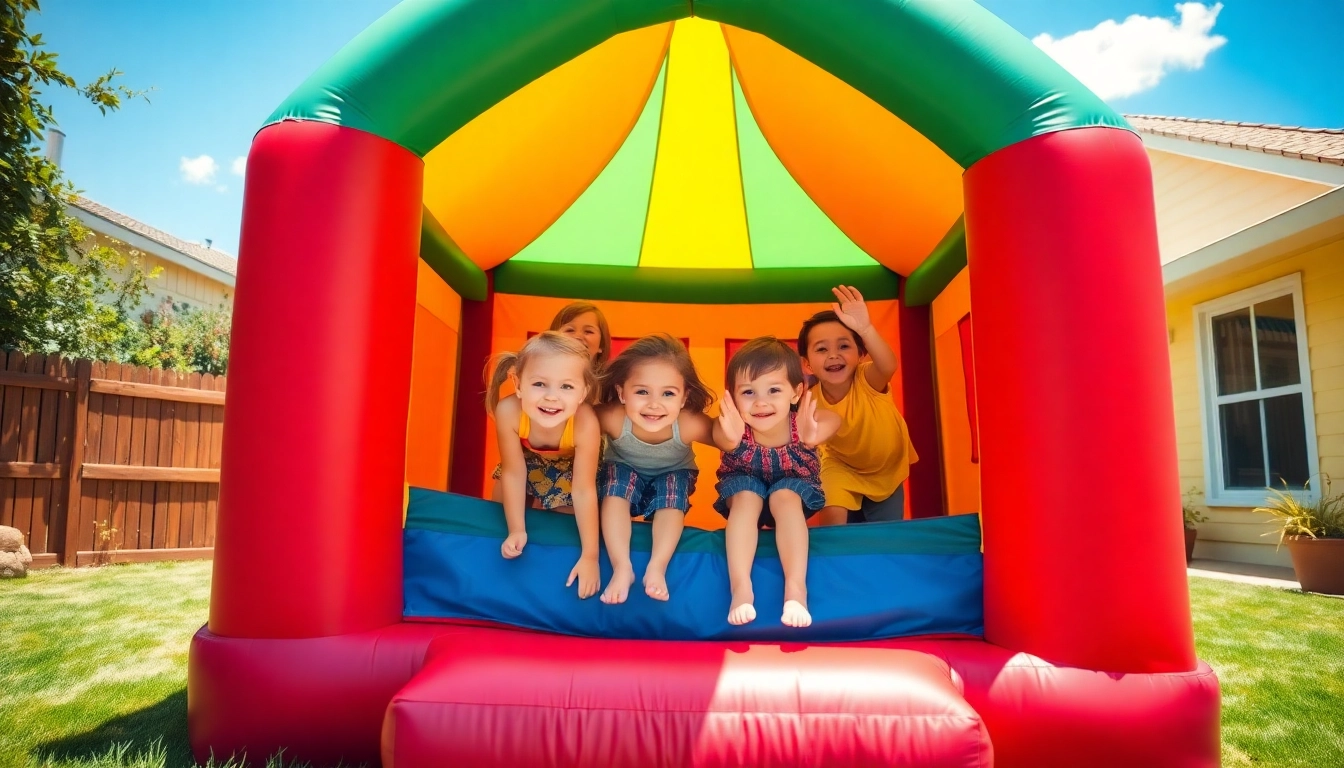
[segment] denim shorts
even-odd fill
[[[772,494],[780,490],[788,490],[797,493],[801,497],[805,519],[810,517],[825,506],[825,498],[818,482],[795,477],[780,478],[768,487],[762,480],[751,475],[741,474],[731,474],[722,477],[715,486],[719,496],[714,505],[715,510],[725,517],[729,516],[729,500],[738,493],[745,491],[754,493],[766,501],[759,520],[760,527],[775,527],[775,521],[769,509],[769,499]]]
[[[610,496],[624,498],[630,502],[631,514],[649,520],[660,509],[675,509],[685,512],[689,510],[689,500],[695,488],[698,471],[693,469],[681,469],[654,475],[644,475],[627,465],[619,463],[606,463],[604,467],[603,498]]]

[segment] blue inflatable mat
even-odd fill
[[[781,625],[783,579],[772,532],[762,531],[753,573],[758,619],[740,628],[728,625],[729,591],[723,532],[686,528],[667,572],[671,601],[659,602],[645,596],[639,582],[651,545],[651,525],[633,525],[632,554],[637,579],[626,604],[605,605],[595,596],[583,601],[564,583],[580,553],[580,541],[573,516],[534,510],[527,511],[528,541],[522,557],[507,561],[499,553],[507,532],[501,504],[454,494],[411,488],[405,533],[404,576],[405,617],[409,620],[479,620],[575,636],[638,639],[692,640],[853,641],[929,634],[983,635],[983,569],[978,516],[972,515],[811,529],[808,583],[812,626],[801,630]],[[604,587],[612,570],[604,551],[599,562]]]

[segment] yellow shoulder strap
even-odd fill
[[[526,412],[520,411],[519,416],[519,422],[518,433],[521,440],[527,440],[530,432],[530,420]]]
[[[565,424],[565,428],[562,434],[558,450],[564,452],[569,452],[573,450],[575,446],[574,437],[574,417],[570,417]]]

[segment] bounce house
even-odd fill
[[[1019,34],[969,0],[405,0],[301,84],[258,133],[249,154],[209,624],[193,638],[189,668],[189,729],[197,758],[238,754],[392,766],[1216,766],[1219,760],[1219,690],[1213,671],[1196,659],[1185,579],[1170,381],[1150,168],[1142,144],[1123,119]],[[573,517],[528,510],[529,548],[516,561],[502,559],[503,510],[487,498],[498,452],[481,400],[481,370],[491,353],[517,349],[570,300],[597,301],[610,321],[615,348],[644,333],[667,332],[687,343],[702,378],[721,389],[727,359],[744,340],[766,334],[789,340],[840,284],[858,286],[901,362],[892,386],[920,457],[907,484],[905,521],[811,529],[808,580],[813,626],[787,629],[776,620],[781,584],[770,532],[763,533],[754,572],[760,619],[730,628],[721,518],[710,511],[717,451],[696,449],[702,480],[668,576],[672,600],[605,605],[562,586],[579,544]],[[647,526],[635,526],[634,559],[648,558]]]

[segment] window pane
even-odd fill
[[[1287,295],[1254,305],[1259,362],[1261,375],[1261,388],[1266,389],[1281,386],[1300,384],[1300,369],[1298,361],[1298,349],[1297,328],[1292,295]]]
[[[1285,481],[1290,488],[1301,488],[1309,477],[1303,399],[1301,393],[1264,399],[1266,435],[1268,447],[1271,487],[1281,487]]]
[[[1263,489],[1266,485],[1266,475],[1264,463],[1259,401],[1252,400],[1237,403],[1221,405],[1219,409],[1222,453],[1224,472],[1224,487],[1229,489],[1238,488]]]
[[[1231,313],[1215,316],[1212,321],[1212,331],[1218,394],[1225,395],[1256,390],[1255,367],[1250,326],[1250,311],[1248,307]]]

